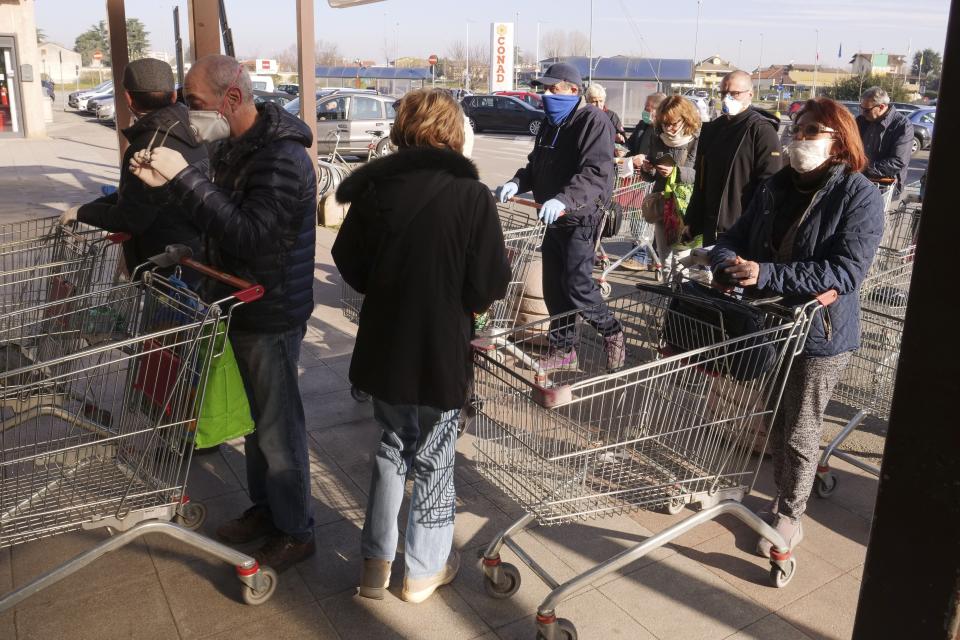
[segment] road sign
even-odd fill
[[[103,55],[101,51],[98,50],[93,53],[93,59],[97,61],[101,61],[103,59]]]
[[[428,61],[431,66],[435,65],[438,63],[439,59],[437,55],[433,54],[429,56]]]

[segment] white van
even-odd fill
[[[253,90],[270,92],[271,93],[275,92],[275,88],[272,76],[250,74]]]

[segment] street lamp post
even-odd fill
[[[547,21],[537,21],[536,32],[535,56],[536,74],[538,77],[540,74],[539,64],[540,50],[540,25],[543,23],[550,23]]]
[[[589,47],[588,70],[588,84],[592,84],[592,72],[593,48],[592,44],[593,32],[593,19],[594,15],[593,4],[593,0],[590,0],[590,10],[589,33]]]
[[[812,99],[816,97],[817,91],[818,68],[819,62],[819,29],[816,29],[816,45],[815,60],[813,80],[813,86],[810,98]]]
[[[699,28],[700,19],[702,3],[702,0],[697,0],[697,12],[695,28],[695,37],[693,53],[694,75],[696,75],[696,66],[698,62],[697,55],[698,46]],[[696,79],[694,79],[694,83],[696,83]]]
[[[470,91],[470,69],[469,65],[470,59],[470,24],[476,21],[467,19],[467,35],[465,51],[465,61],[464,84],[465,91]]]
[[[519,36],[519,11],[515,12],[514,37],[514,89],[519,89],[519,84],[520,68],[519,63],[520,57]]]
[[[740,39],[738,43],[738,53],[736,65],[739,70],[741,68],[742,52],[742,39]]]
[[[760,49],[758,67],[758,74],[756,94],[758,97],[760,93],[760,87],[762,75],[762,65],[763,43],[763,34],[761,31],[760,36]]]

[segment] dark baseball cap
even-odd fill
[[[124,71],[123,86],[127,91],[136,92],[173,92],[175,88],[173,72],[169,64],[158,59],[144,58],[129,62]]]
[[[534,80],[533,83],[548,86],[552,86],[563,81],[573,84],[579,87],[582,83],[582,78],[577,68],[570,64],[566,63],[555,63],[548,67],[544,75]]]

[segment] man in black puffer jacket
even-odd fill
[[[234,58],[212,54],[197,61],[187,76],[184,95],[191,109],[190,118],[200,138],[208,142],[222,140],[211,154],[210,169],[213,181],[174,152],[162,148],[135,157],[131,170],[147,182],[170,181],[170,187],[205,232],[211,262],[224,271],[265,286],[265,297],[238,310],[231,324],[230,337],[251,405],[256,431],[245,438],[248,489],[253,505],[240,518],[221,525],[216,534],[227,543],[243,544],[268,536],[265,545],[253,555],[261,563],[281,571],[315,553],[305,418],[298,386],[297,362],[306,324],[313,310],[316,190],[315,159],[306,151],[312,140],[309,128],[298,119],[272,103],[254,106],[250,77]]]
[[[152,188],[123,171],[116,192],[70,210],[61,215],[61,222],[67,223],[76,220],[108,231],[129,233],[132,237],[123,247],[126,264],[131,271],[153,256],[163,252],[167,245],[182,244],[189,246],[198,259],[202,257],[199,225],[173,198],[169,187]],[[188,163],[205,167],[208,151],[191,130],[186,107],[177,102],[173,74],[170,65],[157,59],[145,58],[133,61],[126,67],[123,80],[124,92],[117,99],[125,99],[137,120],[122,132],[130,144],[124,155],[121,166],[126,167],[135,153],[153,145],[166,146],[179,152]],[[182,276],[191,284],[200,276],[186,268]]]

